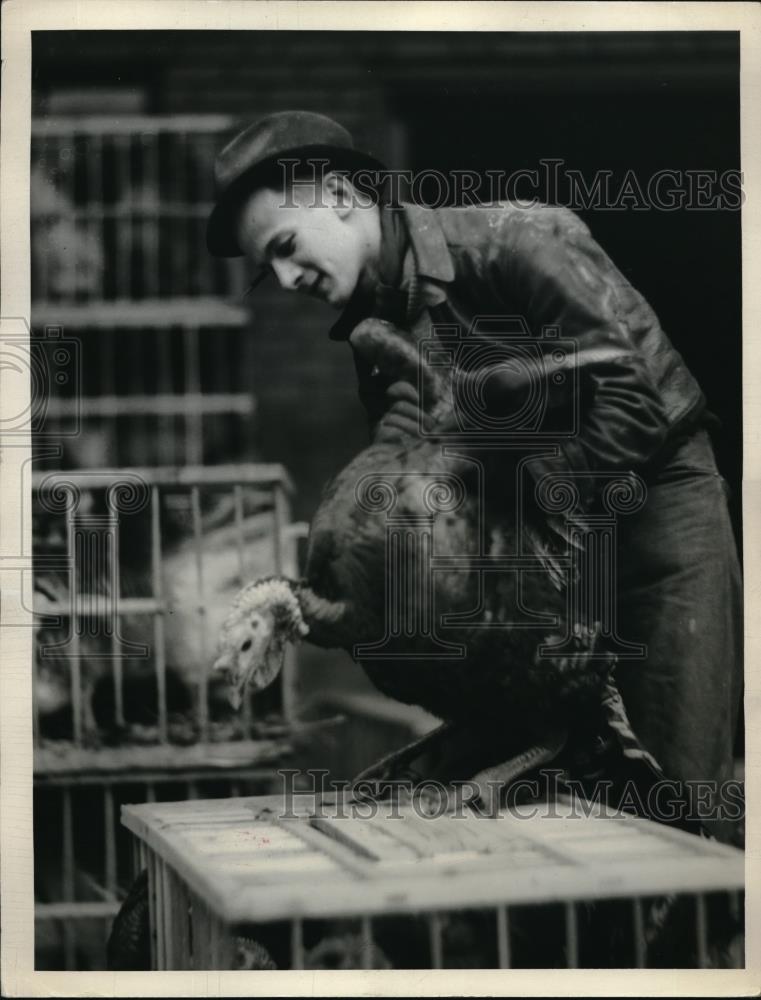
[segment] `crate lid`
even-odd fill
[[[294,918],[413,912],[506,905],[742,889],[744,885],[744,853],[733,847],[590,803],[567,800],[515,808],[495,816],[480,816],[467,809],[435,817],[426,816],[416,801],[407,805],[361,801],[335,795],[299,795],[288,798],[275,796],[123,806],[122,822],[189,885],[221,919],[231,924]]]

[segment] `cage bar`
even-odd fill
[[[208,659],[206,632],[206,595],[204,583],[203,560],[203,538],[199,488],[194,485],[191,489],[191,499],[193,530],[196,560],[196,575],[198,602],[196,610],[198,615],[199,641],[201,652],[201,662],[206,663]],[[206,674],[202,671],[198,681],[199,713],[199,722],[201,738],[206,739],[208,732],[209,717],[207,683]]]
[[[68,564],[72,569],[71,577],[72,585],[70,615],[71,642],[70,673],[70,682],[72,701],[73,733],[74,745],[82,745],[83,735],[82,688],[80,653],[80,630],[79,626],[81,609],[76,567],[76,555],[74,546],[76,522],[76,511],[68,510],[67,515],[67,536],[66,551]]]
[[[695,895],[695,928],[696,932],[697,962],[699,968],[708,968],[710,964],[709,962],[707,942],[707,917],[705,896],[702,894]]]
[[[62,857],[63,887],[63,899],[72,902],[75,898],[75,890],[74,873],[75,867],[71,789],[71,785],[64,785],[62,789]]]
[[[171,882],[170,882],[168,865],[162,861],[160,874],[161,882],[163,919],[162,924],[163,945],[165,953],[165,969],[175,969],[179,956],[175,956],[172,947],[173,941],[172,926],[174,911],[174,905]]]
[[[154,644],[154,662],[157,684],[159,742],[166,743],[168,738],[167,727],[166,656],[165,637],[162,556],[160,519],[160,498],[158,486],[151,486],[151,561],[152,583],[157,606],[153,616]]]
[[[87,192],[90,199],[97,205],[103,205],[103,135],[97,133],[90,136],[81,136],[86,143],[86,152],[83,158],[85,163]],[[87,234],[96,239],[102,248],[106,245],[103,213],[96,211],[87,214],[85,221]],[[105,298],[105,267],[100,266],[98,276],[98,284],[95,297],[101,299]]]
[[[501,969],[509,969],[511,965],[510,942],[509,914],[507,906],[498,906],[496,909],[497,931],[498,967]]]
[[[38,746],[41,740],[40,729],[40,710],[38,693],[40,684],[38,655],[36,653],[32,658],[32,698],[33,746]],[[39,629],[40,625],[35,627]]]
[[[635,897],[632,901],[633,931],[634,943],[635,967],[640,968],[646,967],[647,962],[646,960],[647,950],[644,927],[644,918],[642,905],[642,901],[639,897]]]
[[[429,938],[431,961],[431,968],[438,969],[443,968],[443,948],[441,914],[437,913],[433,913],[428,917],[429,933]]]
[[[144,350],[145,330],[133,332],[130,342],[130,350],[128,356],[128,377],[129,391],[127,398],[134,397],[142,392],[144,387],[146,368],[144,358]],[[132,449],[129,458],[129,465],[135,465],[140,463],[139,443],[150,430],[145,412],[140,410],[131,414],[135,423],[136,434],[131,439]]]
[[[147,858],[148,891],[149,909],[150,931],[149,935],[151,955],[151,966],[153,970],[160,968],[159,962],[157,929],[158,921],[156,886],[156,878],[157,858],[153,852],[149,852]]]
[[[113,791],[109,785],[103,785],[104,816],[104,828],[105,866],[104,877],[106,889],[110,895],[115,897],[117,886],[116,821],[114,807]]]
[[[75,901],[75,861],[71,793],[71,786],[64,786],[62,790],[62,808],[63,812],[62,821],[62,869],[63,875],[62,894],[65,901],[71,902]],[[65,969],[70,970],[76,969],[76,950],[74,930],[68,921],[64,920],[62,924],[65,962]]]
[[[54,217],[48,211],[36,210],[35,185],[35,177],[40,184],[45,180],[49,179],[50,170],[48,164],[51,153],[51,144],[46,133],[42,133],[33,152],[32,162],[30,204],[32,215],[32,231],[44,224],[50,224]],[[33,296],[37,299],[47,300],[50,296],[50,254],[43,252],[34,260],[32,268],[32,284]],[[33,237],[32,250],[34,250],[35,243]]]
[[[243,587],[247,581],[246,577],[244,531],[243,525],[244,517],[243,492],[242,487],[238,484],[233,485],[234,519],[236,534],[236,545],[238,553],[239,575],[239,587]],[[242,717],[245,735],[250,734],[253,715],[250,695],[245,695],[242,702]]]
[[[160,462],[170,464],[180,459],[175,450],[175,415],[172,411],[177,402],[176,396],[172,392],[172,367],[170,339],[173,333],[172,328],[161,331],[157,339],[158,362],[157,368],[158,390],[155,398],[149,404],[150,410],[157,414]],[[163,408],[165,412],[158,412]]]
[[[113,136],[112,145],[116,163],[115,172],[119,206],[124,214],[116,223],[116,252],[114,273],[115,283],[115,298],[120,299],[130,299],[131,292],[132,213],[132,192],[130,162],[131,143],[132,133],[123,132]]]
[[[304,956],[303,931],[302,920],[295,918],[290,922],[291,932],[291,969],[298,970],[304,969],[305,961]]]
[[[172,220],[171,234],[172,260],[171,274],[172,278],[170,294],[175,295],[180,294],[189,286],[188,263],[190,242],[187,231],[187,218],[177,217]],[[171,138],[170,168],[178,190],[185,201],[190,201],[187,180],[188,135],[184,132],[177,132]]]
[[[579,952],[578,925],[576,907],[574,901],[569,901],[564,904],[565,912],[566,958],[566,963],[568,968],[579,968]]]
[[[159,232],[160,186],[158,151],[158,134],[142,132],[142,158],[144,170],[142,181],[141,220],[143,243],[143,288],[145,296],[150,297],[158,295],[159,289],[158,275],[159,271]]]
[[[200,356],[198,328],[194,326],[186,326],[183,331],[183,335],[185,354],[185,383],[184,388],[185,396],[201,397],[200,372]],[[186,433],[185,440],[186,446],[185,461],[186,465],[200,465],[203,461],[203,428],[201,414],[196,410],[186,412]]]
[[[360,944],[361,966],[364,969],[373,969],[373,963],[374,945],[371,919],[366,916],[361,918],[360,923]]]
[[[106,538],[112,538],[113,545],[106,544],[108,548],[106,580],[110,577],[110,596],[105,597],[110,606],[110,613],[106,622],[106,630],[110,623],[113,627],[111,635],[112,666],[114,686],[115,708],[115,721],[117,726],[124,727],[123,671],[119,647],[121,634],[120,620],[121,578],[119,562],[119,525],[117,516],[113,516],[110,521]]]

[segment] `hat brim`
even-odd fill
[[[229,258],[244,256],[236,237],[236,227],[237,215],[243,201],[255,191],[265,176],[271,175],[273,167],[279,160],[294,159],[305,161],[311,159],[328,160],[330,169],[340,170],[365,169],[376,171],[386,171],[385,166],[373,157],[359,151],[323,145],[315,145],[282,151],[255,164],[237,178],[219,197],[207,221],[206,238],[207,248],[212,256]]]

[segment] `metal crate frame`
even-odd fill
[[[372,968],[373,919],[393,915],[425,914],[428,923],[430,968],[444,968],[442,914],[483,908],[495,912],[497,968],[511,968],[511,911],[538,904],[563,905],[566,967],[579,968],[579,903],[621,900],[631,906],[634,967],[646,966],[643,899],[671,894],[694,898],[694,936],[698,967],[709,967],[706,894],[727,893],[732,912],[740,919],[744,886],[744,858],[741,851],[620,812],[612,820],[593,808],[579,818],[567,801],[556,804],[560,821],[578,825],[567,845],[552,816],[521,817],[519,808],[497,819],[475,818],[475,824],[507,823],[502,836],[523,841],[546,856],[546,869],[516,859],[494,872],[494,862],[465,851],[406,860],[402,867],[392,853],[384,859],[364,821],[340,815],[348,802],[328,793],[320,801],[338,806],[338,817],[316,828],[308,822],[319,800],[316,796],[295,796],[288,804],[288,817],[282,817],[284,798],[275,796],[214,804],[213,814],[206,803],[168,803],[160,807],[124,806],[121,820],[134,836],[135,871],[148,869],[153,969],[232,969],[235,935],[255,931],[255,924],[286,919],[290,924],[291,969],[305,967],[303,921],[338,916],[359,921],[364,968]],[[609,843],[620,835],[610,824],[622,823],[622,844],[637,842],[666,845],[654,862],[641,849],[627,859],[625,846],[584,863],[571,845],[581,836],[591,845],[604,830]],[[293,844],[273,845],[256,865],[255,841],[248,848],[222,843],[224,835],[255,836],[257,822],[266,830],[268,844],[275,835],[301,841],[303,864],[277,875],[278,857],[293,857]],[[237,857],[254,860],[249,872],[234,865]],[[220,837],[219,852],[200,844],[212,841]],[[431,819],[430,840],[435,841],[437,819]],[[733,954],[735,966],[743,961]],[[382,823],[395,822],[381,815]]]

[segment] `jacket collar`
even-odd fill
[[[445,283],[451,282],[454,278],[454,268],[450,252],[436,210],[405,203],[403,207],[411,242],[414,250],[418,276]]]
[[[440,286],[454,280],[454,268],[451,255],[436,210],[403,203],[402,207],[410,241],[410,248],[405,257],[402,280],[406,284],[414,272],[420,280],[421,305],[437,305],[446,299],[446,290]],[[360,297],[355,293],[339,319],[330,330],[329,337],[333,340],[347,340],[356,325],[368,315],[366,297]]]

